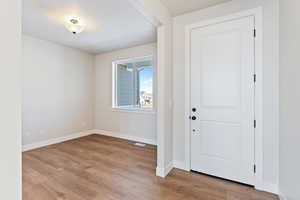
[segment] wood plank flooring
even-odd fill
[[[257,191],[250,187],[199,174],[175,169],[164,179],[155,176],[156,158],[156,146],[147,145],[145,148],[134,146],[133,142],[100,135],[93,135],[70,141],[23,153],[23,200],[277,200],[276,196],[272,194]]]

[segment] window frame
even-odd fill
[[[155,78],[155,74],[154,59],[153,55],[147,55],[149,56],[135,57],[123,59],[119,59],[112,62],[112,111],[123,112],[127,112],[145,114],[155,114],[155,82],[154,84]],[[117,106],[117,65],[120,64],[128,63],[132,62],[132,63],[136,62],[147,61],[147,60],[151,60],[152,64],[152,94],[153,96],[152,107],[151,109],[147,109],[139,107],[123,107]]]

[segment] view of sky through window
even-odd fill
[[[152,93],[153,77],[153,70],[152,66],[147,66],[142,72],[141,70],[140,77],[140,84],[141,82],[140,90],[143,91],[147,92],[148,93]]]

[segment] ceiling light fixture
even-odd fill
[[[68,30],[74,34],[76,34],[80,33],[84,30],[85,26],[84,22],[80,19],[77,17],[69,17],[66,21],[65,26]]]

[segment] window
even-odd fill
[[[114,85],[113,92],[113,108],[152,111],[153,109],[153,72],[152,57],[144,57],[146,58],[132,59],[120,61],[113,62],[113,81]]]

